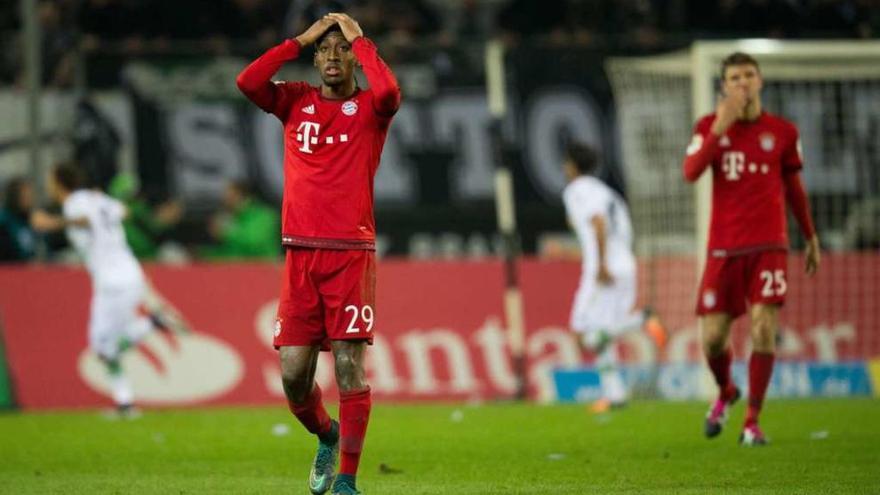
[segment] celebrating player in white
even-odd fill
[[[126,415],[132,413],[133,395],[132,388],[120,365],[121,354],[154,329],[168,331],[168,325],[156,312],[145,316],[139,314],[138,307],[145,297],[146,283],[142,270],[126,241],[122,223],[127,213],[124,205],[99,191],[82,188],[83,180],[80,170],[71,165],[63,164],[53,168],[48,181],[51,198],[63,206],[63,216],[52,215],[42,211],[34,211],[31,220],[34,229],[45,232],[65,229],[71,243],[83,258],[91,279],[93,289],[89,326],[89,346],[107,366],[114,400],[120,413]]]
[[[599,370],[603,397],[593,405],[593,412],[602,412],[624,404],[628,394],[618,367],[618,357],[614,341],[629,331],[641,328],[650,335],[658,347],[664,347],[667,338],[665,329],[650,309],[635,310],[636,288],[636,262],[632,249],[632,227],[627,206],[619,195],[594,175],[598,165],[598,157],[593,150],[581,144],[573,143],[568,147],[564,170],[569,183],[562,193],[568,219],[580,242],[582,258],[582,274],[571,312],[570,325],[577,337],[578,344],[597,353],[596,366]]]

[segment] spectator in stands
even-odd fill
[[[440,19],[430,6],[422,0],[386,0],[384,7],[395,15],[385,16],[389,28],[388,39],[398,45],[404,45],[415,42],[415,40],[433,36],[441,31]]]
[[[83,98],[77,104],[74,119],[72,142],[74,150],[74,159],[84,171],[90,186],[105,190],[118,172],[118,159],[119,151],[123,143],[120,133],[115,123],[91,99]]]
[[[858,0],[857,3],[860,14],[858,18],[856,29],[859,37],[866,39],[876,37],[880,32],[880,0]]]
[[[140,259],[155,259],[158,253],[160,245],[166,238],[168,233],[179,223],[183,214],[183,208],[179,201],[173,200],[167,201],[154,208],[139,194],[137,180],[131,173],[121,172],[112,180],[108,189],[109,194],[126,205],[129,215],[122,221],[128,243],[136,257]]]
[[[73,49],[76,43],[76,35],[73,27],[65,16],[61,4],[47,0],[39,1],[37,13],[42,37],[41,47],[42,51],[42,78],[44,84],[54,87],[67,88],[73,84],[74,76],[74,56]]]
[[[257,199],[253,194],[250,185],[244,181],[233,181],[228,184],[224,196],[224,211],[212,218],[209,225],[209,234],[217,241],[216,245],[203,248],[200,253],[204,258],[213,259],[276,259],[280,253],[280,221],[275,209]]]
[[[868,2],[852,0],[814,0],[804,21],[805,26],[812,32],[814,36],[827,37],[858,36],[871,8]],[[875,10],[880,5],[874,5]]]
[[[143,12],[138,11],[134,2],[121,0],[86,0],[78,9],[77,24],[82,34],[81,45],[87,52],[103,48],[116,51],[122,49],[126,51],[135,51],[143,45],[143,33],[146,27],[143,23],[147,22]],[[190,2],[175,2],[178,7],[184,6]]]
[[[443,22],[444,40],[444,45],[451,45],[456,38],[461,38],[470,40],[484,38],[490,30],[492,23],[490,14],[495,12],[487,8],[484,2],[477,0],[462,0],[455,2],[448,2],[445,10],[440,12],[446,17]]]
[[[497,26],[504,38],[510,43],[516,43],[521,37],[548,36],[552,39],[558,36],[565,28],[565,11],[557,6],[552,7],[543,2],[536,0],[513,0],[499,12],[497,19]]]
[[[37,17],[40,33],[41,69],[41,83],[45,86],[60,88],[69,88],[73,82],[75,59],[73,49],[78,42],[71,16],[72,9],[68,0],[42,0],[37,5]],[[24,60],[25,40],[22,30],[15,34],[3,32],[4,22],[0,20],[0,47],[8,45],[11,49],[4,49],[0,55],[0,82],[13,82],[20,86],[25,84]],[[5,19],[7,27],[20,28],[17,15],[10,19]],[[0,6],[0,17],[10,12]]]
[[[722,20],[721,29],[728,31],[732,35],[745,35],[752,33],[761,36],[775,38],[792,37],[796,35],[801,28],[801,22],[798,10],[792,3],[782,0],[739,0]]]
[[[252,40],[257,42],[260,48],[268,48],[276,43],[284,12],[284,2],[260,0],[232,0],[228,2],[227,11],[229,15],[223,33],[227,37],[234,40]]]
[[[355,2],[351,0],[291,0],[284,19],[283,34],[291,38],[304,31],[316,21],[331,12],[350,12],[352,8],[360,9],[352,16],[358,19],[359,23],[366,32],[370,32],[371,36],[375,37],[375,30],[367,28],[372,28],[371,17],[363,17],[361,10],[365,5],[355,6]],[[369,2],[358,2],[362,4],[369,4]]]
[[[32,184],[26,178],[14,178],[8,182],[5,191],[3,207],[0,211],[0,262],[10,262],[31,260],[36,255],[37,238],[29,223],[29,216],[34,206],[34,192]]]

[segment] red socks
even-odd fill
[[[772,373],[775,357],[774,353],[753,352],[750,358],[749,365],[749,397],[747,414],[746,415],[745,426],[751,426],[757,424],[758,419],[762,406],[765,394],[769,384]]]
[[[367,389],[358,391],[340,393],[340,474],[355,475],[357,471],[368,423],[371,406],[371,390]]]
[[[735,387],[731,379],[731,371],[732,353],[729,347],[718,354],[714,356],[707,356],[708,364],[712,372],[719,387],[721,399],[726,401],[730,399],[735,392]]]
[[[288,400],[288,406],[290,410],[310,433],[318,435],[326,433],[331,429],[331,421],[329,416],[324,407],[322,400],[322,393],[320,387],[315,382],[312,392],[303,404],[294,404]]]
[[[340,393],[340,434],[339,441],[341,462],[339,473],[354,476],[357,471],[368,423],[371,406],[371,392],[369,388],[364,390]],[[297,405],[287,401],[290,410],[310,433],[321,435],[330,431],[332,427],[331,420],[322,403],[322,393],[320,387],[316,383],[310,395],[303,404]]]

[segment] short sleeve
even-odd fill
[[[106,209],[109,216],[115,220],[120,221],[124,219],[126,208],[122,203],[117,200],[111,198],[107,198],[107,202]]]
[[[564,191],[563,198],[567,214],[569,221],[573,224],[580,222],[589,222],[595,215],[603,215],[607,211],[606,207],[610,199],[607,193],[604,189],[597,187],[590,187],[586,184],[572,184]]]
[[[783,170],[789,172],[795,172],[801,170],[803,167],[803,158],[802,147],[799,133],[796,127],[792,125],[789,132],[790,136],[786,143],[786,148],[784,149],[781,162]]]
[[[78,194],[70,196],[63,204],[62,213],[66,220],[73,220],[88,217],[89,212],[87,203],[84,197]]]

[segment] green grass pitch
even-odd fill
[[[880,401],[865,399],[830,400],[768,401],[762,425],[773,443],[765,448],[746,449],[736,445],[744,406],[737,405],[726,430],[711,442],[702,437],[702,421],[706,406],[701,403],[638,402],[607,416],[593,416],[581,406],[497,405],[468,406],[375,404],[357,485],[366,495],[423,494],[742,494],[880,494]],[[0,493],[9,494],[278,494],[307,494],[306,479],[315,444],[281,405],[273,408],[250,408],[146,411],[142,419],[110,421],[95,412],[61,413],[0,413]],[[291,426],[287,434],[272,433],[279,424]]]

